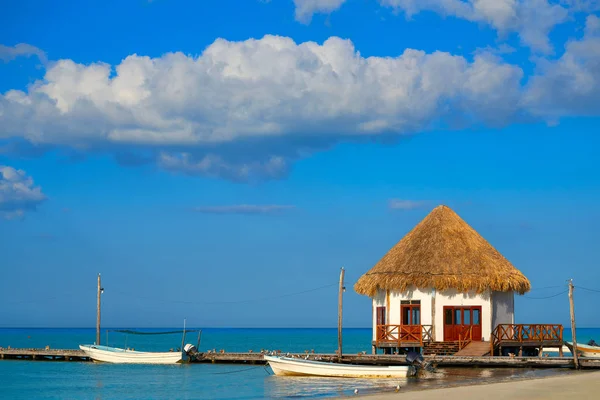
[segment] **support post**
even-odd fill
[[[571,278],[569,281],[569,298],[570,306],[571,328],[572,332],[573,354],[574,364],[576,369],[580,368],[577,351],[576,332],[575,314],[574,309],[574,303],[573,294],[574,288],[573,281]]]
[[[344,282],[344,277],[345,271],[342,266],[340,274],[339,286],[338,303],[338,359],[340,363],[342,360],[342,314],[343,294],[344,289],[345,291]]]
[[[100,334],[101,314],[101,293],[103,292],[103,288],[101,286],[101,276],[99,272],[98,276],[97,285],[97,310],[96,331],[96,344],[100,346]]]

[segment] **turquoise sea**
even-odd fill
[[[360,393],[393,392],[397,384],[401,386],[401,391],[456,385],[567,373],[564,369],[541,370],[505,368],[501,369],[471,369],[463,368],[441,369],[436,373],[421,378],[373,380],[275,377],[266,366],[202,364],[163,366],[98,364],[78,362],[23,361],[5,360],[0,362],[0,399],[218,399],[309,398],[351,396],[357,388]],[[337,329],[230,329],[210,328],[202,329],[200,351],[224,349],[230,352],[262,351],[262,349],[301,352],[313,350],[319,353],[333,353],[337,347]],[[0,328],[0,346],[19,348],[75,348],[79,345],[95,341],[95,329],[58,329]],[[131,347],[141,350],[166,350],[181,346],[181,335],[130,335],[103,330],[101,342],[118,347]],[[344,329],[344,353],[370,352],[371,329]],[[592,339],[600,342],[600,328],[583,328],[577,330],[579,342],[584,343]],[[196,344],[197,336],[196,332],[187,334],[186,342]],[[565,330],[565,340],[570,340],[570,331]],[[156,329],[138,331],[159,331]]]

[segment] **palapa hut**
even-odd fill
[[[493,328],[499,324],[514,324],[514,292],[522,294],[530,290],[530,281],[470,226],[448,207],[443,205],[437,207],[392,248],[375,266],[361,277],[354,286],[355,292],[373,298],[373,348],[408,347],[421,347],[424,340],[441,342],[458,341],[466,339],[474,341],[489,341]]]

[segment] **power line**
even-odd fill
[[[524,298],[531,299],[547,299],[559,296],[564,294],[568,292],[568,290],[566,290],[564,291],[550,296],[542,297],[537,297],[523,296]]]
[[[592,292],[600,293],[600,290],[592,289],[587,288],[579,286],[575,286],[575,288],[576,288]]]
[[[531,290],[539,290],[550,289],[559,288],[563,288],[567,285],[554,285],[556,286],[539,287],[532,288]]]
[[[145,300],[156,300],[162,302],[168,303],[189,304],[210,305],[231,304],[238,304],[255,302],[269,300],[277,299],[299,295],[308,293],[320,290],[338,285],[338,283],[333,283],[326,285],[322,286],[297,292],[289,293],[276,296],[272,296],[259,298],[242,300],[232,301],[198,301],[176,300],[172,300],[158,299],[145,296],[135,296],[130,293],[120,292],[113,292],[113,293]]]

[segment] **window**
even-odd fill
[[[446,325],[452,325],[453,323],[453,313],[452,309],[445,309],[444,312],[444,320]]]
[[[385,325],[386,323],[386,307],[377,307],[376,310],[376,321],[377,325]]]
[[[401,300],[401,325],[420,325],[420,300]]]
[[[459,308],[458,308],[454,310],[455,312],[454,324],[457,325],[461,325],[461,311],[463,311]]]
[[[481,324],[480,317],[480,310],[476,308],[474,308],[473,311],[473,325],[479,325]]]

